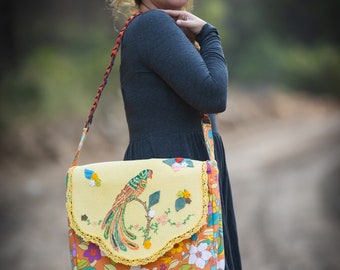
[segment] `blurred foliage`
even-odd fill
[[[47,119],[86,113],[107,65],[116,34],[110,12],[105,5],[105,0],[96,0],[90,1],[72,0],[45,1],[41,0],[21,1],[2,0],[1,5],[1,21],[0,28],[3,39],[1,43],[0,103],[1,123],[2,127],[11,125],[13,121],[24,122],[37,118]],[[340,1],[330,0],[322,2],[314,0],[293,1],[289,0],[278,2],[266,0],[212,0],[208,1],[196,0],[194,12],[218,28],[228,62],[231,83],[251,85],[279,84],[297,90],[318,94],[340,97],[340,54],[339,49],[340,31],[337,25],[337,12],[340,6]],[[108,89],[119,89],[118,72],[114,72]],[[120,66],[116,64],[115,71]]]

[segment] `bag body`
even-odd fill
[[[73,269],[139,269],[224,269],[224,258],[223,235],[218,182],[218,171],[216,162],[208,161],[204,162],[180,158],[172,159],[159,159],[107,162],[73,167],[68,171],[67,192],[67,205],[70,228],[69,237]]]

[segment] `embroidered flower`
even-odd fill
[[[183,198],[187,199],[190,198],[191,194],[188,190],[184,189],[183,194]]]
[[[225,259],[221,259],[223,260],[218,261],[217,265],[217,269],[225,269]]]
[[[178,163],[181,163],[184,159],[180,157],[176,158],[175,157],[175,161]]]
[[[175,202],[175,207],[176,211],[178,211],[184,208],[186,204],[190,204],[191,202],[191,198],[190,200],[191,195],[190,191],[189,191],[185,189],[183,191],[181,190],[177,192],[177,197],[178,197]]]
[[[163,214],[163,215],[156,218],[156,221],[160,223],[160,224],[164,226],[165,225],[167,224],[167,215]]]
[[[98,246],[92,243],[90,243],[87,250],[84,252],[84,256],[88,259],[91,264],[94,260],[98,260],[101,259],[102,256],[101,255],[100,250]]]
[[[76,243],[73,243],[71,252],[72,256],[72,257],[76,257],[77,256]]]
[[[190,165],[186,162],[184,160],[181,164],[182,167],[185,168],[189,166]]]
[[[193,161],[189,159],[178,157],[176,158],[175,158],[163,160],[163,162],[170,166],[176,171],[178,171],[182,168],[190,167],[194,167]]]
[[[208,245],[207,243],[200,243],[197,248],[195,245],[191,245],[189,253],[191,253],[190,254],[188,263],[192,265],[195,264],[198,268],[202,269],[204,268],[207,261],[209,261],[209,260],[212,255],[207,249]]]
[[[175,171],[179,171],[181,168],[182,167],[181,164],[176,162],[176,163],[173,164],[172,167]]]
[[[171,254],[181,253],[183,251],[183,247],[184,243],[182,242],[175,244],[171,250]]]
[[[166,270],[167,268],[168,267],[164,264],[161,264],[160,266],[160,270]]]
[[[151,219],[152,218],[155,216],[155,211],[153,210],[149,210],[148,215]]]
[[[144,248],[149,249],[151,248],[152,244],[150,240],[145,240],[143,244]]]
[[[97,173],[92,170],[85,168],[84,173],[85,177],[89,180],[89,185],[92,187],[97,186],[97,187],[101,186],[101,180],[98,175]]]
[[[172,261],[172,257],[161,257],[163,258],[159,258],[163,261],[164,261],[164,264],[168,264]]]

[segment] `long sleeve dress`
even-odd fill
[[[226,107],[228,77],[225,59],[222,50],[217,30],[210,24],[206,24],[196,38],[201,48],[199,52],[192,44],[170,16],[159,10],[150,10],[134,19],[127,29],[123,37],[121,48],[121,61],[120,72],[121,86],[129,132],[129,143],[125,155],[125,160],[153,158],[182,157],[200,160],[208,160],[208,156],[204,141],[201,124],[201,113],[209,113],[211,118],[215,145],[215,154],[220,173],[220,184],[224,233],[224,239],[226,262],[226,269],[233,270],[241,270],[241,265],[231,191],[226,164],[224,147],[216,126],[215,114],[224,111]]]

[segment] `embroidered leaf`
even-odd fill
[[[164,163],[170,166],[171,166],[176,162],[175,159],[176,158],[171,158],[173,159],[169,159],[163,160]]]
[[[168,270],[175,268],[180,262],[179,260],[175,260],[171,262],[168,268]]]
[[[87,179],[91,179],[92,175],[94,172],[93,170],[87,169],[85,167],[84,174]]]
[[[185,253],[183,254],[182,252],[182,257],[183,255],[182,260],[183,261],[185,260],[189,257],[189,253]],[[186,249],[190,250],[190,246]]]
[[[192,268],[192,266],[187,264],[181,266],[177,269],[180,270],[188,270]]]
[[[86,259],[82,259],[78,261],[77,265],[79,269],[81,269],[87,266],[88,265],[88,261]]]
[[[150,208],[158,203],[159,203],[160,195],[160,191],[156,191],[158,192],[155,192],[149,196],[149,204],[148,209],[150,209]]]
[[[88,245],[84,244],[80,244],[78,245],[80,249],[81,248],[83,250],[87,250],[88,249]]]
[[[193,160],[187,159],[183,160],[187,163],[187,167],[194,167],[194,165],[192,161]]]
[[[178,198],[177,198],[175,202],[175,207],[176,211],[178,211],[184,208],[186,203],[185,199],[182,197]]]
[[[213,228],[209,228],[209,229],[204,230],[203,234],[207,236],[213,235],[214,231]]]
[[[116,270],[116,267],[112,265],[104,265],[104,270]]]

